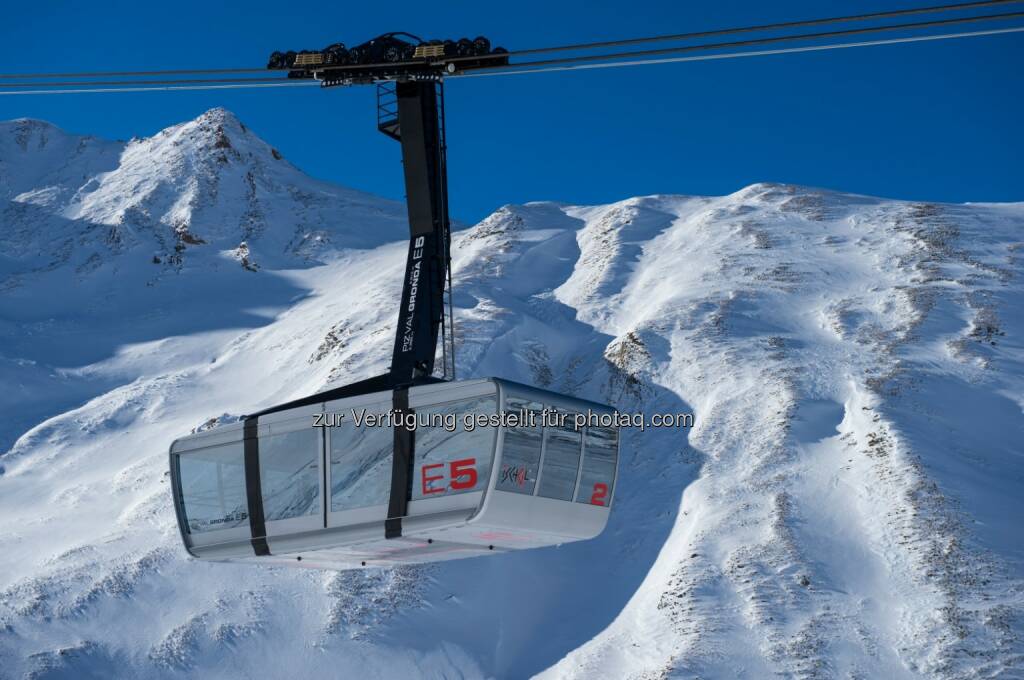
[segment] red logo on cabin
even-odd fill
[[[476,462],[475,458],[452,461],[448,465],[448,475],[444,473],[445,463],[435,463],[422,466],[421,471],[421,490],[423,495],[443,493],[449,490],[458,491],[468,490],[476,487],[478,476],[475,466]]]

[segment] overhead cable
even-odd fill
[[[883,19],[901,16],[971,10],[995,6],[1020,3],[1024,0],[982,0],[980,1],[843,16],[756,25],[743,27],[585,43],[535,48],[513,51],[500,56],[514,56],[583,50],[657,42],[678,41],[734,34],[786,29],[840,23]],[[266,68],[206,68],[202,69],[177,69],[134,71],[107,71],[5,74],[0,74],[0,80],[12,80],[64,78],[135,77],[184,75],[249,74],[266,73]],[[357,65],[326,67],[326,71],[341,68],[353,69],[378,67],[382,64]],[[987,17],[963,17],[964,21],[974,21],[1000,17],[1002,15],[991,15]],[[482,57],[456,57],[445,60],[457,62],[466,59],[478,59]],[[845,32],[835,32],[834,35],[850,34]],[[883,27],[874,30],[891,30]]]

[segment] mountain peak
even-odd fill
[[[273,166],[282,166],[283,157],[242,123],[233,112],[221,107],[216,107],[206,111],[195,118],[166,128],[150,137],[133,139],[129,144],[124,161],[128,164],[137,163],[144,174],[189,174],[202,165],[208,169],[200,174],[218,174],[230,166],[267,169]]]
[[[26,117],[17,118],[5,121],[0,121],[0,128],[11,129],[24,128],[49,129],[60,130],[60,128],[52,123],[44,120]]]
[[[248,129],[239,119],[234,113],[222,107],[215,107],[205,112],[186,125],[193,125],[200,128],[212,128],[217,130],[222,133],[234,134],[252,136]]]
[[[51,140],[67,138],[71,136],[57,126],[47,121],[30,118],[19,118],[0,122],[0,143],[6,147],[8,144],[12,145],[9,151],[17,150],[23,152],[45,148]]]
[[[405,233],[405,212],[399,204],[311,179],[293,166],[227,109],[218,106],[146,138],[135,138],[126,144],[67,134],[47,122],[24,119],[0,124],[0,199],[15,200],[20,211],[32,211],[32,221],[21,225],[24,236],[12,239],[6,253],[23,261],[19,272],[41,272],[35,254],[54,249],[61,242],[59,263],[70,263],[83,274],[121,255],[143,263],[156,274],[155,264],[178,270],[195,262],[204,268],[228,258],[245,242],[249,259],[264,267],[287,263],[296,267],[315,261],[327,248],[372,246]],[[110,237],[97,238],[94,225],[108,225]],[[380,229],[366,231],[367,221]]]
[[[154,136],[152,140],[171,139],[177,144],[189,139],[197,149],[218,150],[233,150],[240,145],[252,147],[249,151],[255,151],[257,146],[261,152],[269,154],[270,148],[255,135],[230,111],[222,107],[214,107],[190,121],[167,128]]]
[[[196,118],[195,121],[213,122],[233,124],[240,124],[239,120],[235,114],[226,108],[217,106],[208,110]]]

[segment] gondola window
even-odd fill
[[[543,406],[539,403],[509,398],[506,409],[511,414],[523,414],[521,426],[507,428],[504,438],[501,469],[496,484],[498,490],[528,495],[533,494],[538,476],[542,441],[541,413]],[[532,426],[527,414],[532,412],[534,416]]]
[[[539,496],[568,501],[572,501],[579,469],[582,438],[581,433],[572,427],[573,414],[569,414],[565,426],[545,428],[545,455],[538,493]]]
[[[328,432],[330,444],[331,511],[335,512],[388,504],[394,436],[392,428],[372,426],[362,422],[358,425],[350,421],[338,427],[330,428]]]
[[[496,427],[467,426],[467,418],[472,424],[477,416],[493,416],[496,412],[496,399],[491,396],[454,402],[418,409],[415,448],[416,473],[412,484],[414,500],[484,490],[490,474]]]
[[[244,482],[244,454],[241,442],[207,448],[187,456],[178,457],[178,472],[181,480],[182,500],[187,526],[190,533],[200,533],[248,525],[248,516]]]
[[[609,505],[616,467],[618,433],[614,429],[595,427],[586,430],[583,463],[577,502],[595,505]]]
[[[319,478],[320,432],[311,428],[304,427],[299,430],[260,437],[260,473],[265,519],[269,521],[293,518],[314,514],[319,510]]]

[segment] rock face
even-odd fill
[[[626,429],[612,521],[603,536],[589,543],[422,568],[337,574],[200,563],[187,559],[179,544],[167,487],[167,449],[173,438],[315,390],[382,372],[388,363],[400,270],[405,262],[403,206],[309,179],[224,110],[126,144],[72,136],[37,120],[0,123],[0,452],[0,668],[13,677],[156,677],[321,674],[327,677],[842,677],[1015,677],[1023,674],[1024,555],[1018,537],[1024,487],[1024,303],[1021,264],[1024,205],[944,205],[898,202],[783,185],[757,184],[725,197],[648,196],[595,207],[538,203],[505,207],[454,238],[457,354],[461,376],[497,375],[615,404],[622,412],[695,413],[693,428]]]

